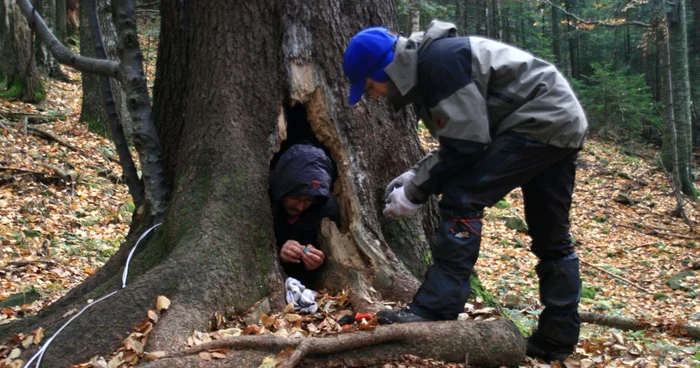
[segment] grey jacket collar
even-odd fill
[[[399,108],[409,103],[422,103],[422,93],[420,93],[418,78],[418,54],[435,40],[447,37],[456,37],[456,27],[451,23],[444,22],[433,20],[425,32],[414,32],[409,38],[399,37],[394,48],[395,52],[393,60],[384,70],[389,77],[393,85],[390,90],[389,99],[395,108]]]

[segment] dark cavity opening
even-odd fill
[[[325,266],[327,250],[323,248],[318,240],[322,218],[331,218],[341,229],[340,210],[337,199],[332,192],[337,176],[337,170],[329,149],[321,143],[312,131],[305,106],[301,104],[285,107],[287,139],[281,143],[280,150],[273,157],[270,164],[270,198],[272,205],[277,256],[280,260],[284,272],[283,276],[294,277],[310,288],[318,290],[321,274]],[[281,249],[288,240],[295,240],[302,246],[310,245],[324,253],[324,261],[321,266],[312,271],[306,270],[304,263],[285,262],[280,255]],[[315,197],[312,203],[298,213],[290,213],[284,205],[280,194],[288,191],[312,191],[316,194],[315,188],[328,193],[327,201],[323,196]],[[306,151],[301,155],[298,149],[288,153],[295,156],[286,156],[282,165],[280,159],[296,144],[306,144],[319,148],[325,155],[330,164],[320,164],[308,165],[292,163],[292,157],[300,162],[310,157],[318,157],[318,150],[313,154]],[[330,177],[330,184],[326,186],[318,182],[325,182],[324,176],[318,173],[321,167]],[[291,194],[293,203],[300,203],[293,198],[298,196]]]

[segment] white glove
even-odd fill
[[[409,182],[412,181],[415,176],[415,171],[410,170],[405,172],[399,176],[392,180],[386,188],[384,197],[385,201],[393,191],[398,188],[404,186]]]
[[[422,206],[422,204],[417,204],[413,203],[406,197],[404,189],[405,187],[401,186],[400,188],[394,189],[386,199],[386,205],[383,213],[386,217],[393,218],[400,218],[409,217],[415,215]]]

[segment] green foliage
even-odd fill
[[[587,287],[583,287],[581,293],[581,297],[584,298],[590,299],[594,299],[596,292],[595,288]]]
[[[511,204],[505,199],[503,199],[493,206],[499,209],[506,209],[511,207]]]
[[[21,83],[21,82],[16,80],[5,90],[1,92],[0,93],[0,98],[4,99],[9,100],[17,99],[21,97],[23,92],[23,87]]]
[[[620,138],[621,140],[640,139],[645,131],[651,130],[661,130],[662,120],[655,108],[650,90],[641,74],[629,74],[619,70],[613,70],[609,64],[592,63],[594,74],[585,78],[585,83],[574,81],[578,96],[586,111],[592,131],[603,135]]]
[[[100,136],[108,138],[109,136],[109,132],[106,126],[106,123],[99,118],[95,117],[85,117],[81,116],[81,120],[87,123],[88,129],[89,132],[100,135]]]

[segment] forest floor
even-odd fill
[[[571,217],[572,231],[582,263],[581,272],[584,290],[580,310],[624,317],[657,328],[653,330],[627,331],[585,323],[576,352],[565,364],[570,367],[612,366],[639,367],[683,367],[700,366],[699,341],[678,335],[678,325],[700,326],[700,205],[686,200],[684,208],[691,227],[672,213],[677,203],[669,182],[656,163],[657,148],[639,145],[624,147],[591,138],[581,154]],[[47,101],[37,105],[0,100],[0,324],[35,314],[93,273],[116,251],[128,232],[134,206],[120,177],[112,141],[88,132],[86,125],[78,121],[81,101],[80,74],[66,68],[71,82],[46,81]],[[520,191],[514,191],[486,214],[482,249],[477,271],[485,286],[504,304],[517,309],[507,310],[526,327],[534,327],[541,308],[538,301],[538,284],[534,269],[537,260],[528,250],[530,240],[521,227],[524,216]],[[222,321],[223,334],[259,334],[274,330],[279,334],[291,334],[280,323],[294,325],[297,333],[316,335],[339,329],[333,318],[342,316],[347,296],[321,293],[317,297],[326,317],[318,319],[285,315],[264,316],[259,325],[252,321]],[[403,361],[386,363],[383,367],[408,367],[465,366],[406,357]],[[46,115],[60,113],[63,117],[52,122],[23,125],[17,113]],[[192,338],[192,345],[212,337],[207,332],[196,332]],[[11,353],[9,347],[0,342],[0,363]],[[427,149],[434,145],[425,130],[418,130]],[[522,367],[545,367],[544,363],[527,359]],[[37,130],[51,133],[57,140],[38,136]]]

